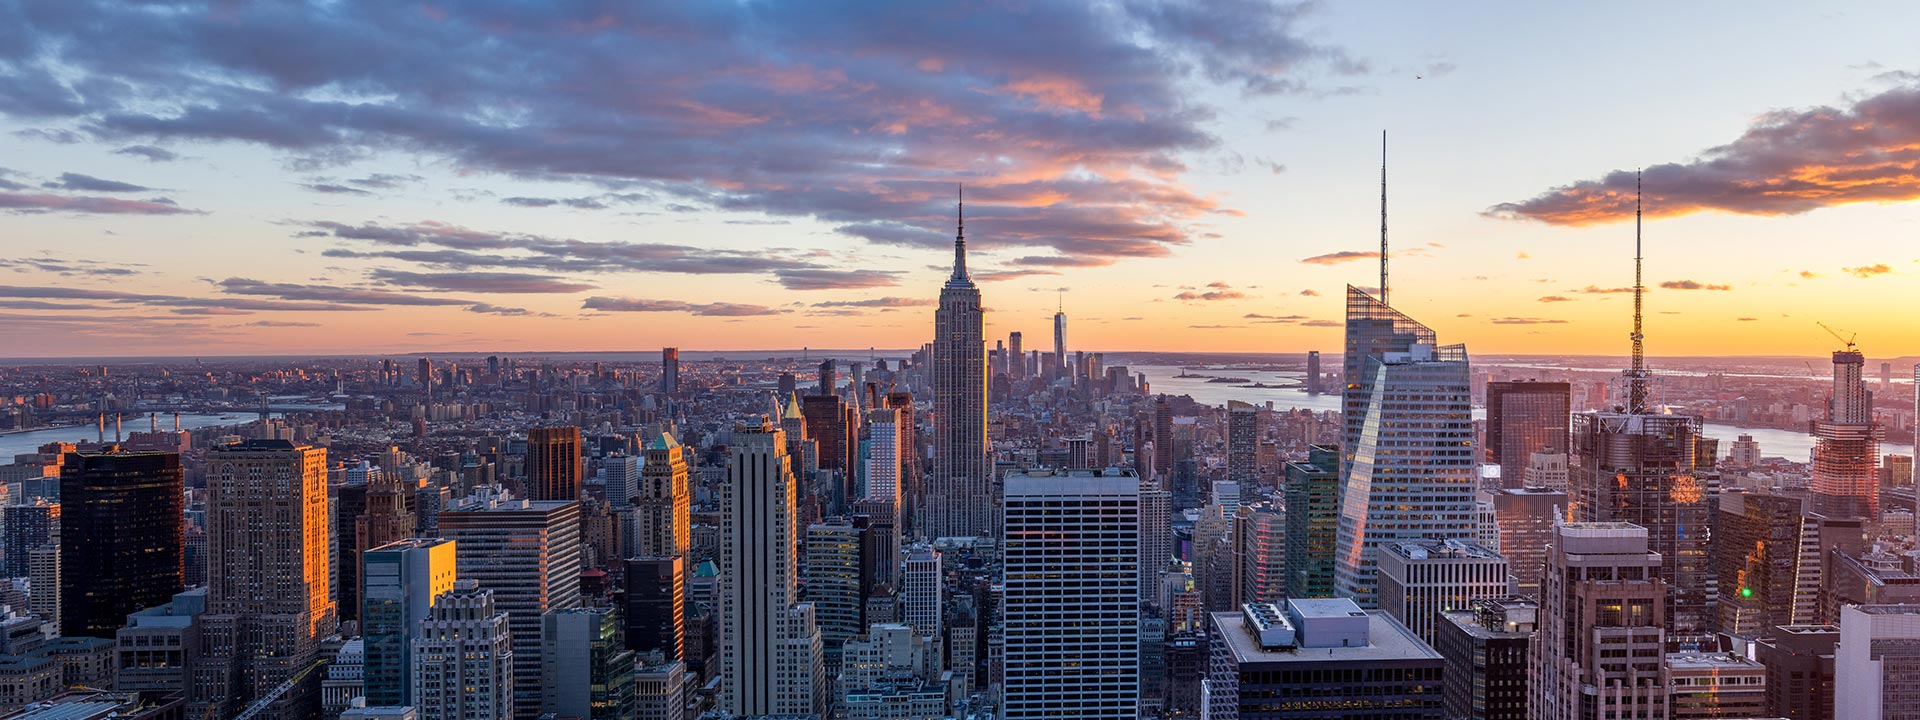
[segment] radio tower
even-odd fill
[[[1387,215],[1387,130],[1382,130],[1381,196],[1380,257],[1380,304],[1389,306],[1388,295],[1388,238]]]
[[[1642,248],[1641,228],[1642,224],[1642,200],[1640,172],[1636,171],[1636,178],[1635,273],[1631,368],[1628,373],[1629,399],[1628,413],[1634,415],[1644,414],[1646,410],[1648,373],[1644,359]]]

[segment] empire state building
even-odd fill
[[[964,208],[961,204],[956,240],[953,274],[941,290],[935,321],[932,363],[934,406],[934,440],[935,470],[926,490],[926,515],[922,535],[929,539],[941,537],[972,537],[993,528],[993,500],[987,437],[987,381],[981,296],[967,272],[964,227]]]

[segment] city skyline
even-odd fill
[[[1868,30],[1917,13],[1899,5],[1747,13],[1743,34],[1706,33],[1732,6],[1585,14],[1579,8],[1237,5],[1202,13],[1182,4],[887,12],[754,6],[570,16],[567,11],[347,5],[323,18],[265,9],[161,13],[121,6],[50,8],[27,2],[0,5],[8,83],[0,91],[0,212],[11,232],[0,246],[0,329],[41,339],[8,354],[35,357],[519,351],[608,351],[608,338],[718,350],[919,345],[942,274],[952,187],[966,184],[988,339],[1044,331],[1058,302],[1073,324],[1074,348],[1302,352],[1337,343],[1342,284],[1374,284],[1377,130],[1389,129],[1394,305],[1486,354],[1618,354],[1631,172],[1646,168],[1651,313],[1647,332],[1668,355],[1817,355],[1835,349],[1815,320],[1856,331],[1870,359],[1920,355],[1920,337],[1893,309],[1920,266],[1901,239],[1920,216],[1909,147],[1920,125],[1920,88],[1911,49]],[[83,57],[70,50],[136,26],[155,28],[139,46]],[[1482,26],[1500,17],[1536,31],[1490,43]],[[602,62],[608,82],[585,89],[567,78]],[[418,75],[424,52],[462,66]],[[325,49],[273,49],[297,32]],[[642,38],[664,31],[681,37],[650,50]],[[1682,40],[1699,53],[1657,52]]]

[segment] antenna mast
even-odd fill
[[[1640,172],[1636,170],[1635,263],[1634,307],[1632,339],[1632,366],[1629,372],[1629,412],[1636,415],[1646,413],[1647,389],[1647,373],[1644,354],[1643,315],[1642,235],[1642,197]]]
[[[1383,128],[1382,135],[1381,194],[1380,259],[1380,301],[1382,305],[1388,305],[1388,237],[1387,214],[1387,132]]]
[[[957,208],[956,219],[957,225],[955,243],[955,254],[954,269],[952,279],[956,281],[969,279],[965,262],[964,213],[964,184],[957,186]]]

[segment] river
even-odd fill
[[[1223,405],[1231,399],[1262,406],[1271,401],[1276,409],[1306,408],[1318,411],[1339,410],[1341,397],[1336,386],[1330,394],[1310,395],[1298,387],[1274,388],[1247,388],[1225,383],[1209,383],[1206,378],[1179,378],[1183,368],[1176,366],[1129,366],[1129,372],[1146,374],[1154,392],[1172,395],[1188,395],[1198,402],[1211,405]],[[1703,436],[1720,440],[1720,453],[1724,458],[1730,451],[1732,442],[1741,434],[1750,434],[1759,443],[1762,455],[1784,457],[1795,462],[1808,462],[1813,446],[1813,438],[1805,432],[1762,428],[1744,428],[1710,423],[1703,426]],[[1278,385],[1298,385],[1305,373],[1294,371],[1265,371],[1244,369],[1198,370],[1196,374],[1220,377],[1246,378],[1250,381]],[[1903,442],[1888,442],[1881,445],[1880,454],[1913,454],[1913,445]],[[1475,419],[1484,418],[1484,408],[1475,408]]]
[[[82,426],[46,429],[0,435],[0,463],[11,462],[15,455],[34,453],[41,445],[59,441],[73,442],[97,440],[96,427],[88,425]],[[193,430],[215,426],[238,425],[257,419],[257,413],[236,412],[220,414],[180,414],[180,429]],[[146,415],[130,416],[122,422],[122,432],[127,433],[147,430],[151,427]],[[173,415],[161,414],[159,424],[162,429],[173,429]],[[109,424],[107,435],[112,437],[112,428]]]

